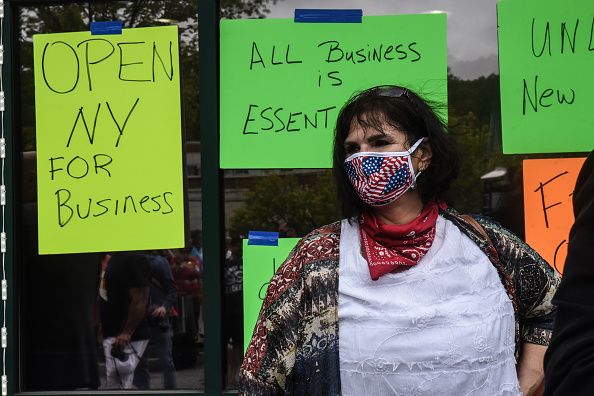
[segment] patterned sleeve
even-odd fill
[[[521,335],[523,342],[544,345],[549,345],[552,333],[554,319],[556,312],[556,308],[552,303],[552,299],[560,283],[560,274],[541,257],[538,253],[512,233],[500,226],[484,218],[477,218],[492,240],[506,273],[511,275],[516,297],[518,313],[520,317]]]
[[[303,292],[303,281],[301,277],[303,257],[302,250],[306,248],[307,240],[306,236],[297,245],[270,281],[265,298],[254,331],[252,338],[247,349],[240,372],[239,395],[283,395],[287,377],[291,374],[295,360],[297,334],[300,315],[300,303]]]

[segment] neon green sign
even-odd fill
[[[300,239],[298,238],[280,238],[278,246],[259,246],[249,245],[247,240],[243,240],[243,300],[244,322],[244,349],[247,349],[253,333],[263,301],[264,301],[269,282],[277,270]]]
[[[287,19],[253,20],[226,20],[221,22],[221,83],[220,88],[221,168],[331,168],[331,150],[336,118],[340,108],[353,93],[376,85],[397,84],[412,88],[430,99],[445,103],[447,99],[447,70],[446,15],[441,14],[363,17],[362,23],[296,23]]]
[[[34,35],[38,201],[39,253],[46,254],[167,248],[184,246],[184,220],[178,38],[177,26],[152,28],[124,29],[122,34],[93,36],[87,32]]]
[[[562,2],[555,2],[502,0],[498,4],[499,48],[501,98],[501,110],[503,134],[503,151],[508,154],[525,153],[582,152],[591,151],[594,147],[593,126],[591,108],[594,101],[594,12],[591,0],[569,0]]]

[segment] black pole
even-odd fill
[[[221,317],[222,305],[222,258],[224,231],[224,221],[222,207],[222,175],[219,165],[219,135],[218,131],[219,117],[219,75],[218,71],[219,55],[219,0],[198,0],[199,58],[199,87],[202,184],[202,221],[205,226],[203,230],[204,284],[203,288],[204,292],[203,306],[205,333],[204,361],[205,365],[205,394],[210,395],[220,395],[223,389],[223,357]]]
[[[14,174],[16,155],[14,119],[15,107],[14,73],[16,73],[16,62],[17,38],[14,20],[16,9],[11,1],[4,1],[3,41],[4,49],[4,58],[2,68],[2,75],[5,98],[4,125],[4,136],[6,140],[6,153],[4,175],[4,182],[7,192],[6,199],[4,228],[7,238],[5,265],[8,292],[6,309],[7,347],[5,359],[6,373],[8,381],[7,388],[9,395],[13,395],[19,390],[18,377],[17,355],[19,342],[17,320],[16,281],[14,260],[16,256],[14,250],[16,233],[14,220],[15,216],[15,192],[16,186]]]

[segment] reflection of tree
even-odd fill
[[[180,37],[180,67],[182,94],[183,122],[187,140],[199,140],[198,61],[198,31],[197,27],[198,13],[196,0],[138,0],[134,1],[79,2],[73,4],[53,5],[40,5],[21,7],[19,15],[21,80],[21,114],[24,150],[35,150],[35,124],[33,62],[33,48],[32,44],[33,34],[67,32],[89,30],[89,21],[102,21],[121,20],[125,28],[155,26],[174,23],[178,25]],[[278,0],[221,0],[221,17],[228,18],[264,17],[268,11],[267,4],[274,4]]]
[[[480,77],[474,80],[462,80],[452,74],[448,74],[448,96],[450,108],[450,114],[463,115],[473,111],[478,123],[485,125],[489,124],[494,111],[498,111],[499,105],[499,76],[492,74],[487,77]]]
[[[493,133],[487,124],[481,124],[472,111],[462,116],[456,116],[450,115],[449,123],[452,136],[456,142],[460,152],[461,162],[460,175],[451,188],[449,196],[460,211],[479,213],[482,208],[483,184],[480,177],[498,166],[514,166],[513,158],[503,156],[500,148],[492,150],[488,147]]]
[[[483,204],[483,183],[479,177],[499,166],[508,168],[518,166],[519,158],[502,154],[499,121],[499,76],[493,75],[467,81],[448,75],[449,111],[449,132],[457,144],[460,153],[461,163],[460,175],[452,187],[449,196],[458,209],[465,212],[480,212]]]
[[[247,235],[248,230],[281,231],[281,236],[302,236],[317,227],[338,220],[340,216],[336,202],[336,192],[330,171],[316,174],[298,175],[286,175],[274,174],[261,178],[254,183],[247,195],[244,207],[235,211],[231,221],[231,235]]]
[[[221,18],[225,18],[230,19],[254,17],[263,19],[270,10],[267,7],[269,3],[276,4],[277,0],[253,0],[249,1],[241,0],[223,0],[221,3]]]

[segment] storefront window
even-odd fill
[[[17,9],[18,21],[18,141],[21,154],[21,191],[22,205],[19,210],[23,225],[20,229],[19,263],[21,350],[21,391],[36,391],[106,390],[119,388],[142,389],[185,389],[198,390],[204,388],[204,329],[202,316],[201,179],[200,167],[201,155],[198,103],[198,68],[197,1],[166,1],[133,2],[125,1],[71,3],[67,4],[24,6]],[[177,25],[179,30],[183,150],[185,169],[186,247],[143,251],[143,266],[136,266],[134,256],[113,252],[37,255],[36,144],[35,93],[33,59],[33,34],[89,31],[89,22],[121,20],[124,28]],[[115,348],[110,349],[112,356],[106,356],[105,340],[112,336],[110,328],[121,327],[122,318],[129,321],[136,289],[150,290],[143,303],[146,315],[136,327],[130,345],[138,347],[134,340],[135,335],[149,343],[134,372],[129,372],[137,354],[134,347],[131,353],[125,349],[121,359],[116,356]],[[109,381],[105,372],[112,358],[115,368]],[[121,306],[113,308],[121,298]]]
[[[523,216],[520,156],[503,156],[501,152],[501,135],[497,46],[496,0],[433,1],[429,0],[413,2],[369,2],[329,0],[325,1],[289,0],[261,4],[259,11],[251,14],[233,12],[221,5],[221,17],[231,19],[255,17],[264,18],[293,18],[295,9],[322,8],[327,9],[362,8],[364,16],[446,12],[448,21],[448,117],[449,131],[456,141],[463,161],[460,174],[450,193],[449,202],[461,212],[489,214],[519,235],[523,235]],[[274,170],[238,169],[224,171],[225,189],[225,220],[227,240],[227,267],[234,275],[240,267],[241,260],[236,257],[241,255],[239,239],[246,237],[249,230],[279,231],[280,237],[301,237],[317,227],[340,219],[340,211],[335,198],[335,188],[330,170],[310,169],[280,169]],[[237,309],[242,295],[227,293],[224,300],[224,312],[228,314],[223,324],[229,334],[227,341],[227,387],[233,389],[236,385],[240,341],[236,341],[231,331],[242,323],[241,311]]]
[[[164,271],[171,274],[175,288],[172,307],[167,309],[163,321],[151,318],[150,329],[160,335],[159,341],[152,337],[138,375],[134,374],[134,387],[139,389],[204,390],[205,374],[204,344],[203,295],[203,270],[209,263],[203,263],[202,236],[210,228],[202,220],[203,176],[207,167],[202,165],[203,148],[200,127],[199,83],[198,13],[196,0],[151,0],[72,2],[44,5],[39,2],[18,3],[15,26],[17,34],[16,131],[19,182],[16,256],[20,347],[20,391],[102,391],[121,387],[108,383],[106,354],[104,344],[105,319],[102,315],[102,295],[113,252],[37,255],[37,215],[36,138],[33,34],[87,31],[91,21],[122,20],[124,28],[176,25],[179,30],[185,214],[185,247],[142,252],[165,264]],[[449,203],[461,212],[488,214],[522,237],[524,224],[521,161],[528,156],[502,155],[498,65],[496,0],[355,1],[323,0],[222,0],[218,2],[221,19],[272,18],[293,18],[296,8],[363,8],[363,16],[432,13],[446,13],[448,34],[448,131],[457,143],[462,161],[461,171],[450,191]],[[236,390],[245,344],[243,306],[243,241],[250,231],[278,231],[281,238],[300,238],[317,227],[339,220],[341,216],[331,169],[252,169],[217,169],[223,185],[219,198],[223,209],[224,235],[221,242],[220,287],[221,340],[222,376],[225,390]],[[170,353],[172,365],[169,370],[162,365],[160,358]],[[150,287],[164,288],[147,272]]]

